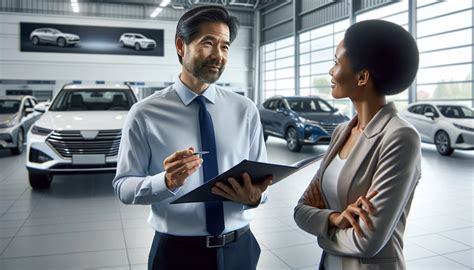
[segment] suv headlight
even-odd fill
[[[472,128],[464,126],[454,123],[453,124],[454,126],[460,129],[468,131],[474,132],[474,128]]]
[[[302,117],[298,117],[299,120],[303,123],[307,125],[314,125],[319,126],[320,124],[320,122],[312,120],[307,119]]]
[[[4,122],[0,123],[0,128],[9,128],[15,126],[18,122],[18,118],[16,117],[14,118],[13,118]]]
[[[48,129],[36,126],[35,124],[33,127],[32,125],[31,132],[34,134],[38,135],[45,136],[49,135],[52,131],[51,129]]]

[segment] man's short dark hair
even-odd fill
[[[194,36],[198,33],[200,24],[204,22],[220,22],[224,23],[229,27],[230,37],[230,42],[232,43],[236,36],[238,31],[239,26],[239,22],[237,18],[229,13],[229,11],[224,7],[216,5],[208,5],[204,6],[200,6],[193,8],[185,13],[179,20],[177,25],[175,37],[175,42],[178,37],[183,39],[186,44],[188,44],[193,40]],[[182,65],[182,57],[178,54],[179,61]]]
[[[399,25],[390,22],[379,20],[368,20],[359,22],[354,24],[347,29],[344,38],[344,45],[346,49],[346,54],[352,65],[353,72],[357,72],[366,68],[373,79],[376,90],[381,94],[386,95],[392,95],[400,93],[408,87],[413,81],[417,73],[419,62],[419,54],[417,45],[412,35]]]

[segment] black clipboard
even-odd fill
[[[175,204],[196,202],[217,201],[229,201],[226,198],[212,193],[211,188],[219,181],[229,184],[227,180],[230,176],[234,178],[242,184],[242,179],[241,175],[246,171],[250,176],[253,183],[258,183],[263,181],[268,175],[273,175],[272,184],[275,184],[292,174],[317,161],[323,157],[323,154],[305,159],[291,165],[282,165],[245,160],[200,186],[171,202],[171,204]]]

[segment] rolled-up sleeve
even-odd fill
[[[174,196],[175,194],[167,188],[164,178],[166,173],[162,172],[155,175],[149,175],[148,167],[150,162],[151,153],[146,134],[146,129],[145,122],[139,110],[134,106],[129,113],[124,123],[118,156],[116,176],[113,180],[113,186],[116,194],[121,201],[126,204],[152,204]]]
[[[421,161],[420,139],[418,133],[413,129],[409,127],[405,127],[397,130],[389,135],[384,141],[381,150],[376,170],[373,179],[372,184],[368,192],[377,191],[378,193],[371,201],[376,209],[376,213],[368,215],[374,226],[374,230],[370,230],[359,218],[359,224],[363,231],[366,237],[362,238],[357,236],[353,228],[343,229],[332,229],[333,233],[330,238],[324,237],[318,238],[318,242],[321,248],[330,253],[343,256],[371,257],[375,255],[386,245],[393,233],[407,204],[412,197],[417,183],[421,175],[420,167]]]

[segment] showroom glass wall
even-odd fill
[[[286,96],[290,95],[294,95],[294,37],[289,37],[269,44],[264,46],[264,53],[263,57],[264,61],[264,99],[276,95],[282,95]]]
[[[420,52],[420,66],[415,89],[417,101],[424,100],[447,101],[465,104],[469,107],[473,106],[472,85],[472,56],[473,46],[472,42],[473,30],[472,20],[473,5],[471,0],[450,1],[444,2],[428,0],[417,0],[417,40]],[[342,40],[345,31],[350,25],[349,18],[308,31],[299,33],[299,68],[300,96],[317,95],[329,101],[338,108],[349,115],[353,115],[353,109],[348,99],[334,100],[330,93],[330,78],[328,72],[332,65],[337,44]],[[295,95],[294,86],[288,89],[288,84],[282,84],[291,82],[294,78],[293,66],[289,61],[294,51],[290,52],[289,45],[281,58],[276,57],[280,40],[263,46],[264,56],[264,98],[276,95]],[[400,1],[367,11],[355,14],[355,20],[360,21],[372,19],[382,19],[396,23],[408,30],[409,12],[409,1]],[[408,106],[409,92],[405,91],[400,94],[388,97],[388,101],[393,101],[400,110]],[[293,42],[293,37],[283,39],[289,44]],[[283,65],[286,68],[276,68]],[[284,59],[285,63],[278,63]]]

